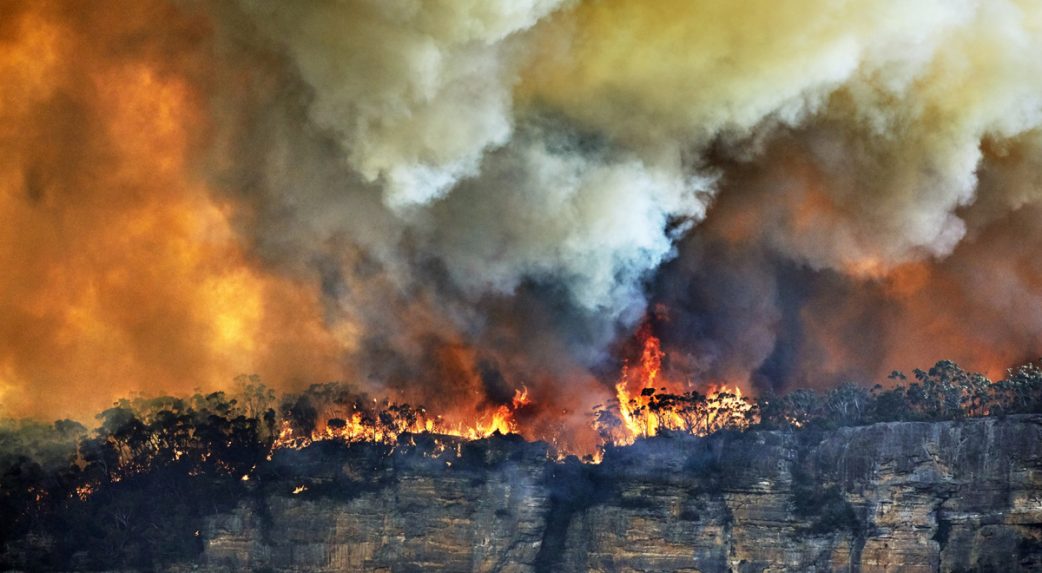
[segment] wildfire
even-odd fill
[[[660,339],[652,334],[648,326],[643,326],[638,335],[642,343],[642,351],[635,365],[626,364],[614,389],[616,399],[610,406],[595,408],[593,425],[603,444],[627,445],[640,438],[651,437],[670,432],[705,435],[721,429],[742,429],[755,421],[755,410],[737,386],[711,385],[705,394],[690,389],[690,384],[667,379],[663,373],[664,353]],[[385,401],[381,403],[358,402],[340,405],[330,411],[322,412],[310,433],[302,432],[289,421],[284,420],[272,448],[304,448],[317,441],[336,440],[352,443],[382,443],[397,447],[401,436],[413,434],[436,434],[468,440],[482,439],[497,433],[505,435],[520,432],[515,413],[534,404],[525,385],[515,389],[511,402],[487,410],[471,423],[449,422],[439,416],[433,416],[425,409]],[[602,452],[598,451],[591,459],[599,459]],[[573,452],[557,451],[558,456]]]
[[[661,342],[646,325],[640,331],[643,347],[638,367],[625,366],[620,380],[615,386],[618,416],[610,409],[600,408],[596,411],[594,425],[605,442],[620,445],[632,444],[637,438],[657,436],[665,431],[704,435],[726,428],[745,428],[754,420],[753,405],[745,399],[737,386],[713,385],[705,395],[696,391],[684,392],[681,384],[662,379],[662,361],[665,355],[661,347]]]
[[[90,497],[94,492],[95,488],[92,484],[88,483],[74,487],[74,495],[82,501],[84,501]]]
[[[514,411],[530,404],[531,402],[528,395],[528,390],[526,386],[523,385],[521,389],[516,389],[512,402]]]
[[[658,414],[648,411],[646,416],[640,416],[648,404],[661,370],[663,355],[660,339],[651,334],[646,325],[641,330],[641,336],[645,339],[639,367],[636,371],[636,381],[640,391],[637,396],[631,396],[629,388],[633,382],[631,378],[633,373],[628,365],[624,366],[621,379],[615,386],[620,412],[624,426],[630,436],[644,435],[649,436],[655,435],[658,425]]]
[[[505,405],[497,408],[493,413],[488,422],[480,421],[473,427],[460,434],[471,439],[476,439],[486,437],[495,433],[505,434],[514,433],[516,429],[516,425],[513,419],[512,410]]]
[[[521,432],[516,414],[536,405],[525,385],[515,389],[511,402],[487,408],[470,423],[449,421],[422,408],[393,402],[363,399],[333,387],[322,389],[325,402],[316,410],[314,402],[303,402],[302,411],[311,411],[310,416],[285,415],[275,428],[275,435],[267,455],[269,462],[278,449],[301,449],[321,441],[386,444],[393,451],[400,447],[424,448],[423,455],[440,459],[462,456],[462,443],[499,434],[511,434]],[[615,386],[615,400],[606,407],[597,406],[593,412],[593,427],[601,439],[600,447],[583,452],[583,461],[600,464],[608,445],[629,445],[640,439],[671,433],[706,435],[722,429],[743,429],[756,421],[756,411],[737,386],[713,385],[704,394],[691,389],[691,384],[670,379],[662,365],[666,356],[660,340],[645,326],[637,333],[642,346],[639,360],[625,365]],[[252,480],[256,465],[246,469],[227,464],[211,451],[188,451],[182,447],[174,447],[167,453],[174,463],[211,463],[218,471],[247,482]],[[109,476],[111,483],[147,470],[148,462],[134,461],[127,444],[114,443],[128,460]],[[578,452],[558,445],[553,438],[549,455],[560,461]],[[100,484],[90,483],[76,488],[71,496],[84,500],[95,493]],[[295,495],[307,491],[308,485],[300,484],[291,491]],[[192,466],[188,475],[201,475],[202,466]],[[433,438],[423,446],[419,436],[424,434]],[[452,460],[445,459],[445,464],[451,468]]]
[[[283,421],[272,449],[287,448],[301,449],[317,441],[338,440],[350,443],[364,442],[396,444],[402,435],[427,433],[456,437],[468,440],[482,439],[497,433],[504,435],[518,432],[514,412],[532,403],[526,387],[517,389],[510,405],[501,405],[484,414],[471,424],[446,422],[441,416],[432,416],[423,408],[414,408],[408,405],[385,402],[372,408],[362,408],[357,404],[352,405],[349,413],[331,412],[324,416],[325,421],[321,423],[308,435],[299,435],[288,420]]]

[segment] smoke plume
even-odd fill
[[[106,4],[7,2],[0,11],[0,341],[0,403],[5,414],[81,415],[125,392],[177,392],[225,385],[239,372],[255,372],[282,389],[335,378],[467,417],[509,402],[516,388],[529,388],[534,405],[524,431],[540,438],[571,433],[608,391],[637,325],[648,320],[664,340],[670,377],[696,384],[726,382],[756,390],[877,381],[882,374],[947,358],[992,374],[1042,351],[1042,267],[1032,255],[1042,244],[1042,59],[1042,8],[1025,0],[715,2],[346,0],[291,4],[256,0],[211,4],[144,0],[129,8]]]

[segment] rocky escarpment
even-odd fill
[[[458,455],[432,455],[428,448],[392,454],[375,447],[320,447],[279,453],[255,495],[244,498],[234,511],[211,516],[199,533],[204,545],[199,557],[174,569],[216,571],[740,571],[1042,571],[1042,416],[1014,416],[941,423],[890,423],[828,431],[721,433],[706,439],[662,438],[608,451],[602,464],[547,463],[543,446],[500,437],[462,445]]]
[[[575,511],[558,561],[560,570],[713,571],[1009,571],[1042,569],[1042,441],[1042,420],[1035,418],[933,424],[897,423],[842,429],[820,436],[755,432],[686,444],[655,441],[642,450],[625,450],[604,469],[613,477],[614,491],[609,500]]]
[[[661,437],[606,451],[602,464],[547,461],[547,446],[508,435],[470,442],[430,435],[404,436],[396,446],[323,441],[301,450],[283,449],[253,467],[243,480],[238,473],[185,473],[174,466],[133,475],[80,499],[73,494],[54,515],[28,514],[29,534],[3,541],[0,570],[133,570],[113,557],[147,549],[152,560],[137,568],[147,570],[232,572],[376,571],[627,572],[677,571],[724,572],[834,571],[880,572],[971,571],[1042,571],[1042,415],[1023,415],[936,423],[901,422],[824,430],[724,432],[707,438]]]

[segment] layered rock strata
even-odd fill
[[[392,452],[377,446],[320,446],[277,454],[254,496],[243,499],[233,512],[211,516],[201,532],[204,550],[197,560],[174,569],[217,571],[535,572],[540,571],[650,572],[655,571],[720,572],[842,571],[875,572],[989,571],[1042,571],[1042,416],[1015,416],[936,423],[889,423],[822,431],[720,433],[709,438],[663,437],[608,451],[600,465],[547,461],[545,446],[501,437],[470,443],[407,448]]]

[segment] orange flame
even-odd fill
[[[273,449],[288,448],[298,449],[306,447],[317,441],[330,440],[341,440],[349,443],[370,442],[396,444],[402,435],[428,433],[456,437],[468,440],[482,439],[497,433],[504,435],[518,432],[514,412],[533,403],[528,396],[528,389],[524,386],[516,391],[511,405],[501,405],[483,415],[472,424],[448,423],[439,416],[430,416],[424,408],[413,409],[406,406],[385,402],[382,409],[375,409],[371,412],[363,412],[352,406],[353,411],[348,415],[338,412],[325,412],[321,423],[308,435],[297,435],[291,423],[284,419],[275,439]]]
[[[529,405],[531,401],[528,396],[528,391],[527,387],[523,385],[521,389],[515,389],[515,393],[512,402],[514,411],[523,407]]]
[[[616,445],[630,444],[640,437],[653,437],[665,431],[704,435],[723,428],[745,428],[752,420],[753,408],[737,386],[713,385],[704,396],[696,392],[685,393],[681,390],[685,385],[662,379],[662,361],[665,355],[660,341],[645,325],[638,334],[644,340],[639,369],[625,366],[620,380],[615,387],[620,419],[617,429],[610,421],[603,435]],[[662,386],[656,390],[656,383]]]
[[[660,339],[652,335],[649,328],[643,326],[638,335],[642,340],[642,350],[638,366],[625,365],[615,388],[617,407],[604,417],[595,416],[594,426],[606,442],[618,445],[630,444],[639,439],[670,432],[705,435],[724,428],[745,428],[753,421],[754,407],[737,386],[711,385],[705,395],[695,391],[684,392],[691,384],[667,380],[663,374],[663,360],[665,356]],[[487,411],[470,424],[446,422],[441,416],[430,416],[426,410],[386,402],[370,411],[362,411],[354,404],[351,412],[325,412],[325,419],[310,435],[297,436],[289,422],[285,421],[275,441],[275,448],[301,448],[322,440],[341,440],[347,442],[374,442],[396,445],[402,435],[428,433],[473,440],[485,438],[494,434],[511,434],[519,431],[515,413],[532,404],[527,386],[515,389],[512,401]],[[597,426],[605,422],[608,427],[604,432]],[[600,459],[600,451],[593,458]]]

